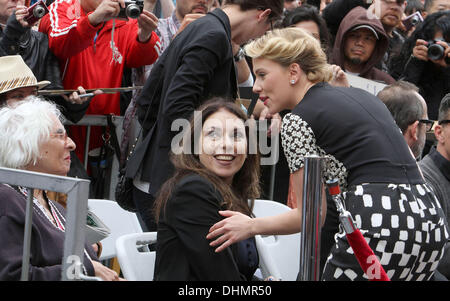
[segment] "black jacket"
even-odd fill
[[[410,82],[419,87],[419,92],[425,100],[427,104],[429,118],[437,121],[438,117],[439,106],[442,99],[447,93],[450,93],[450,67],[444,68],[440,67],[429,61],[427,62],[423,61],[411,56],[405,65],[397,65],[397,74],[401,72],[399,79]],[[405,52],[403,55],[407,55]]]
[[[186,281],[251,280],[259,262],[254,237],[232,245],[220,253],[216,253],[213,247],[209,246],[210,241],[205,238],[211,226],[223,219],[217,211],[224,209],[222,205],[223,199],[221,195],[214,187],[211,182],[196,174],[183,177],[176,185],[173,192],[161,214],[158,229],[155,270],[155,280],[169,281],[173,280]]]
[[[192,114],[204,101],[213,96],[222,96],[230,99],[236,97],[237,89],[237,83],[231,44],[231,30],[228,17],[221,9],[217,9],[192,23],[178,35],[174,39],[158,60],[150,74],[140,96],[137,100],[137,112],[139,120],[144,130],[144,142],[138,146],[127,164],[127,176],[133,179],[142,164],[142,180],[150,182],[150,194],[154,196],[162,185],[171,175],[173,171],[172,165],[169,161],[169,155],[172,138],[178,133],[171,131],[171,125],[174,120],[182,118],[188,120]],[[146,119],[147,110],[150,110]]]
[[[45,89],[63,89],[58,60],[53,53],[49,50],[48,43],[48,39],[46,35],[40,32],[23,27],[17,20],[14,13],[9,18],[3,32],[0,28],[0,56],[13,55],[20,55],[36,77],[38,81],[47,80],[51,82]],[[81,105],[69,103],[59,96],[52,96],[47,98],[59,105],[65,117],[73,122],[79,121],[84,115],[89,105],[89,101]]]

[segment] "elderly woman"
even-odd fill
[[[333,75],[318,41],[302,29],[289,28],[274,31],[246,46],[246,51],[253,59],[253,65],[256,76],[254,88],[272,114],[288,108],[293,111],[284,117],[282,129],[282,144],[295,183],[294,187],[298,208],[277,216],[253,219],[242,214],[230,211],[220,212],[227,217],[211,228],[208,238],[216,238],[211,244],[220,250],[232,243],[257,234],[288,234],[301,231],[303,193],[304,157],[311,155],[329,156],[330,160],[323,174],[325,179],[338,178],[344,193],[345,206],[355,218],[358,226],[386,271],[391,280],[427,280],[431,278],[443,253],[444,246],[448,238],[448,230],[443,212],[432,190],[425,182],[405,141],[386,106],[376,97],[361,89],[330,86],[327,82]],[[357,261],[343,232],[334,235],[334,243],[323,272],[323,280],[363,280],[367,278]],[[337,210],[330,205],[326,219]]]
[[[66,176],[70,166],[70,152],[75,149],[75,145],[69,137],[60,121],[60,112],[54,104],[40,99],[34,96],[29,96],[25,100],[17,102],[10,106],[6,106],[0,109],[0,166],[57,175]],[[65,211],[63,207],[47,198],[45,191],[39,190],[34,190],[33,201],[33,215],[29,280],[59,280],[62,272],[63,247],[65,236]],[[0,280],[19,280],[21,271],[27,190],[22,187],[15,187],[0,183]],[[97,276],[105,280],[118,280],[118,274],[100,264],[92,248],[86,244],[84,254],[83,269],[86,274],[92,276]]]

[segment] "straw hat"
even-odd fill
[[[40,89],[46,86],[51,83],[48,81],[42,81],[38,82],[32,71],[25,63],[20,55],[16,55],[12,56],[6,56],[0,57],[0,94],[19,88],[30,87],[37,87]]]

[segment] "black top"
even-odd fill
[[[169,155],[171,140],[179,132],[171,131],[172,122],[177,119],[189,119],[196,108],[212,96],[220,96],[234,99],[238,91],[231,44],[231,29],[228,17],[221,9],[215,9],[214,11],[191,23],[180,34],[176,36],[155,64],[137,102],[137,114],[139,118],[139,122],[143,125],[145,138],[142,144],[138,146],[127,164],[127,176],[134,178],[138,169],[142,165],[142,180],[150,182],[150,193],[154,196],[165,181],[172,175],[173,167],[169,160]],[[147,110],[151,111],[146,117]]]
[[[221,195],[208,180],[196,174],[192,174],[185,177],[179,181],[160,216],[158,227],[155,272],[155,280],[168,281],[166,280],[190,281],[199,280],[203,281],[214,280],[251,280],[258,266],[259,262],[254,237],[229,247],[220,253],[216,253],[213,247],[209,246],[210,241],[205,238],[211,226],[224,218],[217,211],[225,209],[221,206],[223,199]]]
[[[334,168],[326,174],[330,177],[344,176],[348,186],[364,183],[403,183],[415,184],[424,183],[416,163],[399,129],[387,108],[378,98],[361,89],[333,87],[326,83],[319,83],[310,88],[300,103],[284,118],[283,131],[283,144],[292,173],[303,166],[303,156],[312,153],[331,156]],[[299,149],[299,143],[309,145]],[[302,136],[298,140],[296,135]]]
[[[25,220],[26,206],[26,197],[8,185],[0,184],[0,280],[19,280],[21,274]],[[52,281],[61,280],[62,272],[62,267],[65,233],[54,225],[37,206],[33,204],[32,226],[30,260],[30,267],[29,280],[39,280]],[[55,208],[59,218],[65,226],[65,210],[60,204],[49,201],[49,206]],[[84,266],[89,276],[95,276],[94,269],[91,262],[87,257],[85,251],[84,262]],[[85,249],[92,260],[98,260],[91,246],[85,245]]]

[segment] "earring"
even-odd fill
[[[295,80],[291,80],[290,83],[292,85],[294,85],[295,84]]]

